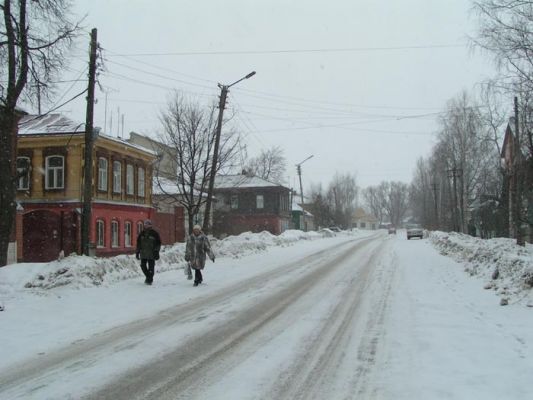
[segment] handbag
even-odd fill
[[[191,263],[189,262],[187,262],[187,264],[184,269],[184,274],[186,275],[188,280],[191,280],[192,278],[192,274]]]

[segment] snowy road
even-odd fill
[[[207,284],[196,288],[175,272],[158,275],[155,286],[150,288],[130,280],[108,288],[63,293],[59,296],[40,299],[46,309],[62,304],[64,317],[39,325],[44,338],[49,338],[54,331],[68,330],[68,335],[45,350],[29,340],[40,333],[29,328],[21,334],[27,344],[12,361],[0,366],[0,399],[19,399],[386,399],[524,399],[533,393],[528,386],[533,357],[532,330],[518,322],[529,316],[529,309],[496,307],[493,295],[481,289],[478,282],[466,279],[461,267],[438,253],[424,240],[407,241],[403,235],[389,236],[382,233],[370,236],[330,238],[273,249],[238,259],[219,260],[207,269]],[[68,325],[75,311],[93,331],[82,334]],[[71,299],[75,305],[70,311],[66,305]],[[127,304],[140,310],[131,311]]]

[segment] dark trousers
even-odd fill
[[[146,277],[146,281],[151,283],[153,280],[154,273],[155,261],[154,259],[141,259],[141,267],[142,271]],[[148,263],[148,267],[147,269],[147,265]]]
[[[194,269],[195,273],[195,283],[201,283],[203,279],[202,274],[200,269]]]

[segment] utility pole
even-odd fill
[[[229,85],[217,84],[221,91],[219,102],[219,110],[214,145],[212,163],[209,180],[208,190],[206,202],[202,229],[206,234],[209,233],[210,225],[210,218],[215,177],[217,172],[218,166],[219,147],[223,120],[223,113],[225,108],[227,96],[229,88],[243,80],[251,77],[257,73],[253,70],[251,73]]]
[[[452,212],[453,224],[453,230],[456,232],[460,232],[459,225],[460,225],[458,220],[459,218],[458,206],[457,191],[457,187],[456,183],[458,178],[462,177],[462,169],[454,167],[448,171],[448,177],[452,178],[453,186],[453,201],[454,203]]]
[[[82,252],[85,255],[89,255],[89,250],[91,215],[92,198],[93,184],[92,186],[93,174],[93,156],[94,134],[93,130],[94,108],[94,99],[96,71],[97,45],[97,29],[93,28],[91,32],[90,57],[89,62],[89,80],[87,94],[87,107],[86,109],[84,167],[83,207],[82,216],[81,238]]]
[[[440,228],[439,227],[438,209],[437,204],[437,185],[435,182],[431,184],[432,192],[433,190],[434,209],[435,222],[434,227],[436,229]]]
[[[214,188],[214,183],[217,169],[218,159],[218,155],[221,132],[222,125],[223,119],[223,112],[225,108],[226,100],[228,91],[228,87],[226,85],[222,85],[218,84],[221,89],[221,93],[219,101],[219,109],[216,133],[215,134],[215,138],[211,171],[209,182],[208,191],[208,196],[206,201],[203,224],[203,231],[207,234],[210,228],[209,223],[210,215],[211,211],[212,195]]]
[[[513,167],[512,165],[513,173],[513,190],[512,197],[513,215],[516,243],[521,246],[525,246],[525,243],[522,231],[522,180],[520,174],[522,167],[522,154],[520,146],[519,120],[518,109],[518,100],[516,96],[514,98],[515,130],[515,134],[513,146]]]
[[[304,198],[302,181],[301,174],[301,164],[313,157],[313,155],[311,155],[298,164],[296,164],[298,176],[299,176],[299,181],[301,198],[302,210],[302,219],[303,231],[307,231],[307,229],[305,217],[305,211],[303,207],[304,203]]]

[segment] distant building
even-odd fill
[[[81,212],[83,205],[83,183],[85,124],[75,122],[60,114],[50,114],[45,116],[26,115],[19,121],[17,160],[18,183],[17,188],[17,199],[22,220],[22,231],[17,233],[20,238],[17,251],[19,261],[42,262],[57,259],[60,254],[81,253]],[[124,253],[134,253],[137,235],[142,228],[143,219],[152,218],[152,167],[157,155],[151,150],[95,131],[93,157],[92,210],[90,225],[90,245],[96,256],[108,256]]]
[[[378,229],[379,223],[376,217],[371,214],[367,213],[363,208],[357,208],[354,213],[352,220],[352,228],[367,230],[374,230]]]
[[[216,177],[214,192],[215,202],[213,216],[213,234],[217,236],[236,235],[247,231],[256,232],[266,231],[277,235],[289,229],[291,215],[290,204],[290,189],[281,185],[273,183],[258,177],[242,174],[238,175],[220,175]]]

